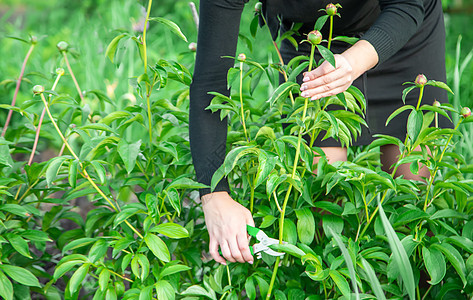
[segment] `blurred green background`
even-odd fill
[[[18,99],[19,103],[31,97],[31,87],[35,84],[51,85],[55,69],[64,64],[55,46],[60,41],[68,42],[74,55],[70,62],[83,91],[97,89],[105,92],[118,103],[118,107],[126,105],[130,101],[136,101],[137,96],[129,83],[129,78],[141,74],[142,64],[136,52],[136,45],[131,41],[119,44],[115,65],[104,56],[107,45],[120,32],[125,31],[139,36],[140,24],[147,1],[115,0],[95,0],[73,1],[45,0],[0,0],[0,103],[10,104],[14,89],[14,80],[18,77],[23,59],[30,45],[7,37],[12,36],[28,39],[29,35],[34,35],[41,39],[32,55],[25,72],[29,81],[23,84]],[[473,1],[448,0],[443,2],[445,13],[447,37],[447,59],[448,85],[453,86],[455,65],[457,61],[461,63],[473,47],[473,20],[470,15],[473,10]],[[149,61],[154,62],[162,58],[180,62],[192,71],[194,58],[194,53],[188,50],[188,44],[174,35],[165,27],[157,23],[151,23],[148,35]],[[168,18],[178,24],[190,42],[196,42],[197,32],[189,5],[189,1],[160,0],[153,3],[151,16]],[[252,47],[240,39],[238,52],[244,52],[250,57],[259,61],[276,61],[266,30],[260,30],[257,37],[259,46]],[[461,92],[457,96],[462,105],[473,106],[473,79],[472,64],[468,63],[458,83]],[[242,21],[242,34],[249,37],[249,25],[253,16],[254,0],[246,5]],[[69,92],[76,95],[72,80],[68,78],[61,83],[60,92]],[[457,50],[457,41],[461,34],[462,40],[458,59]],[[261,87],[260,92],[263,98],[270,92]],[[4,120],[7,111],[0,110],[0,119]],[[173,88],[168,88],[162,91],[172,96]],[[14,121],[18,122],[19,117],[16,113]],[[184,88],[177,85],[175,89]]]

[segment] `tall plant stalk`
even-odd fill
[[[293,187],[293,183],[290,183],[283,202],[281,214],[279,221],[280,230],[279,231],[279,242],[281,245],[283,241],[284,225],[285,213],[290,195]],[[298,133],[298,139],[297,143],[296,150],[291,177],[293,179],[295,178],[296,174],[297,167],[300,155],[300,150],[302,141],[302,137],[304,132],[303,128],[301,127]],[[280,257],[277,257],[274,267],[266,299],[271,299],[271,295],[274,284],[276,277],[280,261]],[[312,45],[308,70],[310,72],[312,69],[313,62],[315,49],[315,45]],[[309,98],[305,98],[304,102],[304,106],[302,116],[302,122],[304,122],[306,118]]]
[[[31,40],[31,44],[23,62],[22,65],[21,69],[20,74],[17,80],[13,98],[11,104],[11,106],[15,106],[17,97],[24,74],[26,67],[28,61],[36,45],[36,39],[32,37]],[[12,115],[13,111],[9,110],[5,124],[2,131],[1,136],[4,137],[6,133],[8,127],[11,120]]]
[[[79,171],[80,175],[84,177],[100,195],[103,199],[107,201],[110,206],[114,211],[119,212],[119,207],[114,205],[112,202],[97,185],[92,179],[88,173],[77,155],[65,138],[54,119],[51,113],[47,102],[42,91],[40,92],[34,92],[40,95],[41,100],[42,100],[50,120],[55,128],[61,139],[71,154],[79,163],[81,171]],[[143,235],[132,225],[130,224],[128,220],[124,221],[133,232],[139,237],[143,240]],[[44,92],[44,87],[43,90]]]
[[[148,65],[147,62],[147,47],[146,36],[149,19],[150,12],[152,4],[152,0],[148,0],[148,6],[145,20],[144,24],[142,41],[143,49],[144,74],[147,74]],[[146,102],[147,106],[148,122],[149,138],[150,146],[152,143],[152,122],[151,105],[150,101],[151,91],[152,90],[149,82],[146,82]]]

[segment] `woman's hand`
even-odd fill
[[[321,65],[310,72],[304,73],[303,83],[300,90],[302,91],[301,96],[310,98],[312,100],[316,100],[321,98],[338,94],[345,91],[350,87],[354,80],[373,67],[378,63],[378,56],[376,51],[370,43],[364,40],[361,40],[341,54],[334,54],[336,69],[329,62],[325,61]]]
[[[209,252],[214,260],[222,264],[226,264],[225,259],[219,255],[218,248],[220,247],[222,255],[230,262],[238,262],[242,263],[247,262],[253,264],[253,259],[249,247],[249,237],[247,233],[246,225],[254,226],[254,222],[250,211],[231,198],[227,192],[216,192],[202,196],[202,205],[205,217],[205,220],[210,239],[209,248]]]

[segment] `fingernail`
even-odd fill
[[[312,101],[315,100],[319,99],[317,98],[319,97],[315,96],[311,98]]]
[[[226,262],[222,262],[221,264],[226,266],[227,265]]]
[[[301,95],[303,97],[307,97],[308,95],[308,93],[306,92],[302,92]]]
[[[307,76],[303,78],[303,82],[306,82],[310,80],[311,79]]]
[[[300,89],[302,91],[306,90],[308,88],[304,85],[302,85]]]
[[[250,261],[247,263],[252,264],[253,264],[253,261]]]

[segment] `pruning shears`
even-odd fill
[[[256,254],[259,259],[261,258],[261,253],[263,252],[269,255],[283,257],[285,253],[277,252],[269,248],[270,245],[279,244],[279,240],[272,238],[268,237],[261,229],[247,225],[247,231],[249,235],[256,238],[260,242],[250,246],[250,251],[252,255]]]

